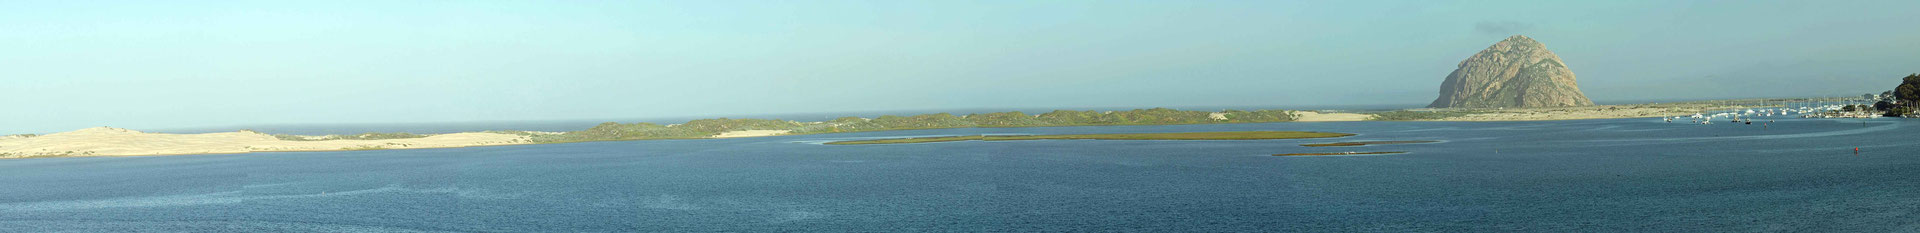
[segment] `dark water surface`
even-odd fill
[[[924,130],[706,140],[657,140],[439,149],[141,157],[24,159],[0,160],[0,231],[236,231],[1152,231],[1920,231],[1920,121],[1784,119],[1762,125],[1664,123],[1654,118],[1541,122],[1369,122],[963,129]],[[1360,136],[1337,139],[1234,141],[982,141],[886,145],[818,145],[824,141],[887,137],[997,133],[1041,134],[1232,131],[1295,130],[1356,133]],[[1438,140],[1442,143],[1309,148],[1297,145],[1352,140]],[[1268,154],[1407,150],[1408,155],[1275,157]]]

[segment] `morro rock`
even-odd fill
[[[1543,44],[1525,36],[1515,35],[1497,43],[1461,62],[1456,70],[1447,76],[1439,91],[1439,97],[1430,104],[1429,108],[1559,107],[1566,106],[1590,106],[1595,104],[1578,89],[1574,74],[1557,55],[1547,50]]]

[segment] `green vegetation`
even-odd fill
[[[1403,110],[1396,111],[1373,113],[1376,117],[1372,120],[1379,121],[1407,121],[1430,120],[1437,120],[1454,117],[1460,117],[1476,113],[1471,111],[1410,111]]]
[[[1876,102],[1876,109],[1881,109],[1885,111],[1882,115],[1893,117],[1905,116],[1915,112],[1916,108],[1914,103],[1920,102],[1920,74],[1910,74],[1902,79],[1902,83],[1895,88],[1891,93],[1893,97],[1899,103],[1884,102],[1884,106]]]
[[[1053,135],[983,135],[887,139],[831,142],[825,144],[834,145],[893,144],[943,142],[979,140],[982,141],[1039,140],[1250,140],[1320,138],[1352,136],[1354,134],[1315,132],[1278,131],[1243,131],[1241,132],[1200,132],[1176,133],[1101,134]]]
[[[296,135],[280,134],[271,135],[279,139],[290,141],[315,141],[338,140],[370,140],[393,139],[418,138],[427,137],[423,135],[408,133],[373,133],[371,132],[358,135],[329,135],[314,137]]]
[[[1338,142],[1332,143],[1310,144],[1306,144],[1300,145],[1307,147],[1339,147],[1354,146],[1377,145],[1402,144],[1432,143],[1439,141],[1358,141],[1356,142]]]
[[[1301,153],[1279,154],[1275,154],[1272,156],[1314,156],[1337,155],[1367,155],[1390,154],[1395,154],[1408,153],[1406,152],[1338,152],[1334,153]]]
[[[1896,98],[1904,102],[1920,101],[1920,73],[1915,73],[1903,78],[1902,83],[1894,89],[1894,94]]]
[[[1220,112],[1221,118],[1214,117],[1214,112],[1154,108],[1125,111],[1075,111],[1059,110],[1035,115],[1017,111],[960,115],[941,113],[907,116],[886,115],[875,118],[844,117],[824,122],[803,122],[757,119],[730,119],[726,118],[693,120],[684,124],[664,125],[649,123],[632,123],[626,124],[607,122],[586,130],[549,135],[545,134],[527,134],[537,143],[655,139],[685,139],[708,138],[723,132],[745,130],[788,130],[790,134],[806,134],[924,129],[988,127],[1020,127],[1193,124],[1283,122],[1295,119],[1285,110],[1261,110],[1253,111],[1227,110]]]
[[[12,134],[14,135],[10,135],[0,136],[0,138],[27,138],[39,136],[36,134]]]
[[[721,132],[744,130],[818,130],[809,126],[821,125],[777,120],[747,119],[736,119],[720,118],[718,119],[703,119],[690,121],[684,124],[668,125],[661,125],[650,123],[644,123],[622,124],[610,122],[600,124],[587,130],[568,132],[555,135],[532,135],[536,142],[566,142],[618,140],[659,139],[683,139],[706,138]]]
[[[1904,116],[1908,113],[1916,112],[1916,109],[1907,107],[1892,107],[1887,110],[1883,114],[1883,116],[1890,117],[1900,117]]]

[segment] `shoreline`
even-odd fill
[[[1127,126],[1280,123],[1276,122],[1207,122],[1201,123],[1149,124],[1102,124],[902,128],[864,131],[834,132],[795,132],[791,130],[761,130],[751,129],[726,131],[704,137],[676,138],[648,138],[560,141],[535,141],[535,135],[562,134],[553,132],[470,132],[427,135],[415,138],[314,140],[310,141],[283,140],[267,134],[249,131],[195,134],[173,134],[151,133],[104,127],[92,128],[69,132],[33,136],[0,138],[0,159],[75,157],[112,157],[235,154],[262,152],[321,152],[363,150],[419,149],[573,143],[582,142],[681,139],[716,139],[933,129],[986,128],[1074,127],[1083,126]],[[1674,104],[1606,105],[1574,107],[1510,109],[1427,109],[1414,111],[1448,114],[1444,117],[1429,119],[1380,119],[1389,112],[1373,113],[1345,113],[1329,111],[1292,111],[1298,118],[1288,122],[1419,121],[1444,122],[1516,122],[1653,118],[1766,106],[1734,106],[1711,104],[1682,103]],[[76,133],[88,137],[74,137]]]
[[[455,133],[383,139],[288,140],[280,136],[248,131],[196,134],[179,134],[149,133],[131,130],[106,127],[97,127],[61,133],[11,138],[0,140],[0,158],[75,157],[110,156],[151,156],[248,153],[255,152],[330,151],[388,149],[443,148],[479,146],[532,144],[531,136],[497,133]]]
[[[1495,109],[1417,109],[1375,113],[1386,121],[1430,121],[1453,122],[1509,122],[1608,119],[1627,119],[1681,116],[1731,110],[1758,108],[1778,107],[1778,105],[1729,105],[1685,103],[1679,104],[1602,105],[1573,107]]]

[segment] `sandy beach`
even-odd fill
[[[32,137],[20,137],[0,139],[0,158],[16,158],[50,156],[129,156],[236,153],[286,151],[325,151],[348,150],[436,148],[499,145],[528,144],[533,143],[528,136],[493,133],[458,133],[433,135],[420,138],[364,140],[291,141],[279,139],[267,134],[248,131],[198,134],[177,134],[149,133],[119,128],[98,127]]]
[[[365,140],[331,140],[303,141],[283,140],[267,134],[247,131],[197,134],[181,134],[149,133],[126,129],[103,127],[97,127],[67,132],[28,137],[15,135],[0,137],[0,158],[96,156],[141,156],[164,155],[213,154],[289,151],[330,151],[353,150],[442,148],[480,146],[533,144],[531,137],[511,134],[477,132],[440,134],[417,138]],[[711,138],[732,138],[774,136],[788,134],[791,130],[740,130],[720,133]],[[320,139],[324,136],[297,136],[309,139]]]

